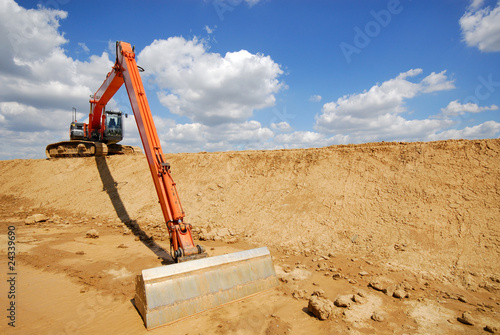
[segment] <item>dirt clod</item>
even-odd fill
[[[47,215],[38,213],[40,214],[35,214],[28,216],[25,220],[25,224],[27,224],[27,225],[41,222],[45,222],[49,220],[49,218]]]
[[[378,311],[374,311],[372,315],[371,314],[371,319],[378,322],[382,322],[385,321],[385,317],[383,312]]]
[[[91,229],[86,232],[86,238],[99,238],[99,232],[95,229]]]
[[[384,280],[380,278],[377,277],[370,281],[369,286],[370,287],[378,291],[384,291],[384,289],[387,293],[387,290],[386,290],[389,284]]]
[[[334,305],[338,307],[341,307],[346,308],[350,306],[353,301],[353,295],[339,295],[334,302]]]
[[[393,296],[400,299],[407,298],[408,296],[408,294],[404,288],[400,287],[393,292]]]
[[[475,323],[475,322],[470,312],[468,311],[464,311],[466,312],[463,312],[462,316],[457,318],[458,321],[464,324],[469,325],[474,325]]]
[[[498,328],[488,325],[487,324],[484,328],[485,331],[493,334],[497,334],[498,332]]]
[[[329,318],[333,313],[334,305],[332,301],[328,299],[314,295],[310,297],[308,305],[308,311],[321,320],[325,320]]]

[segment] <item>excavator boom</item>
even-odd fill
[[[173,259],[178,263],[151,269],[143,270],[141,275],[137,276],[136,285],[135,305],[141,314],[148,329],[156,327],[179,319],[277,286],[278,282],[269,252],[266,247],[208,258],[203,247],[194,244],[190,224],[184,222],[185,214],[180,201],[175,184],[170,173],[170,166],[165,159],[136,62],[134,49],[127,42],[117,42],[116,47],[117,54],[115,64],[103,83],[91,100],[90,129],[100,123],[94,120],[100,118],[105,105],[124,83],[126,88],[144,149],[161,208],[169,233]]]

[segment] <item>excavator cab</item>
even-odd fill
[[[100,142],[108,144],[114,144],[119,142],[123,139],[122,116],[122,112],[106,111],[103,118],[104,122],[104,129],[101,136],[99,129],[92,132],[92,136],[89,136],[88,131],[88,126],[86,123],[73,121],[70,126],[70,140],[74,141],[79,140],[91,140],[89,139],[97,140]]]
[[[118,142],[123,139],[122,116],[122,112],[106,111],[105,114],[105,128],[103,134],[103,142],[109,144],[113,144]]]

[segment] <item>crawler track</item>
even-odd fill
[[[125,155],[142,153],[142,150],[138,147],[121,145],[117,144],[107,145],[103,143],[90,141],[64,141],[50,144],[46,147],[46,156],[49,158],[59,158],[82,157],[103,156],[115,154],[127,154]]]

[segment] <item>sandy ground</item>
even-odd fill
[[[302,150],[256,151],[167,155],[189,222],[195,226],[196,236],[212,256],[262,246],[270,248],[281,285],[277,288],[148,332],[133,304],[135,276],[143,269],[171,263],[167,236],[144,155],[44,160],[0,161],[0,267],[3,278],[0,282],[1,334],[302,334],[483,334],[500,328],[500,139],[470,141],[445,141],[426,143],[375,143]],[[333,301],[340,295],[357,295],[348,308],[336,307],[328,320],[320,321],[307,311],[308,298],[316,290],[323,290],[325,297]],[[11,289],[9,262],[9,226],[15,229],[15,298],[8,298]],[[9,305],[15,301],[15,327],[9,326]],[[464,312],[470,312],[472,326],[459,321]],[[98,231],[99,238],[87,238],[86,233],[92,228]],[[402,289],[407,298],[396,298],[392,294],[395,289]],[[29,219],[33,214],[42,214],[43,221],[31,223]],[[382,285],[386,292],[374,289],[376,283]],[[381,321],[372,320],[374,314],[382,316]]]

